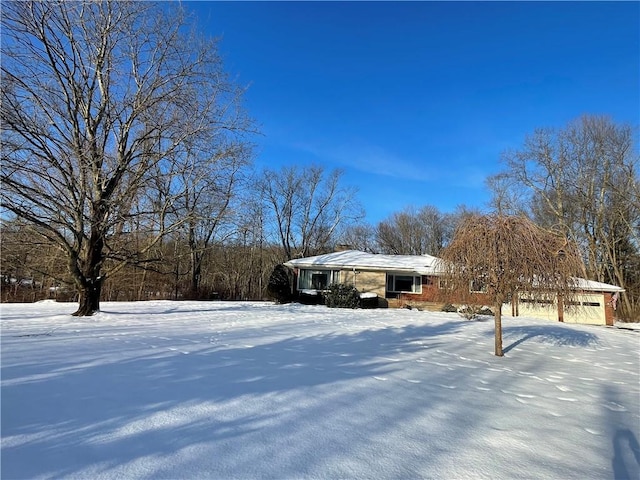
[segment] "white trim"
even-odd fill
[[[387,292],[392,293],[420,294],[422,293],[422,275],[416,275],[408,274],[404,272],[388,272],[386,275],[386,280],[385,287]],[[415,289],[410,291],[404,290],[396,290],[396,277],[408,277],[412,278],[412,288]],[[389,289],[390,282],[390,278],[393,278],[392,283],[393,289]]]
[[[297,291],[314,290],[326,290],[331,284],[340,283],[340,271],[335,269],[317,268],[300,268],[297,277]],[[313,281],[312,276],[322,274],[327,275],[327,280],[326,284],[324,288],[319,288],[311,283],[307,285],[301,285],[301,279],[305,276],[302,272],[307,272],[311,276],[310,280]]]

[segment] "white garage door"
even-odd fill
[[[569,323],[596,324],[601,325],[606,324],[605,309],[605,299],[603,294],[583,294],[574,298],[570,309],[565,305],[564,322]]]
[[[546,300],[535,300],[524,295],[519,298],[518,307],[518,312],[520,316],[525,316],[544,319],[554,321],[558,321],[558,307],[556,301]]]

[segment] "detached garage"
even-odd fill
[[[625,290],[614,285],[583,279],[578,279],[576,285],[579,292],[567,305],[562,301],[541,301],[530,298],[524,293],[514,300],[513,304],[504,304],[502,315],[507,316],[525,316],[569,323],[591,324],[598,325],[613,325],[616,307],[619,296]]]

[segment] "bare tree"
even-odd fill
[[[226,78],[214,41],[204,39],[188,28],[188,21],[179,5],[104,0],[100,1],[5,2],[2,9],[2,97],[1,112],[3,151],[1,199],[4,209],[40,227],[42,234],[65,250],[70,271],[81,297],[76,315],[89,315],[98,310],[103,280],[128,263],[139,261],[142,255],[116,239],[126,232],[133,216],[138,218],[137,225],[145,229],[143,250],[148,249],[187,219],[177,215],[173,204],[184,188],[179,179],[185,168],[186,145],[203,134],[236,125],[236,110],[228,108],[238,97],[238,90]]]
[[[347,227],[340,237],[339,242],[340,243],[349,247],[349,248],[372,253],[379,253],[379,248],[376,239],[376,230],[372,225],[366,224],[355,224]]]
[[[548,227],[557,226],[579,245],[585,259],[588,277],[603,282],[614,283],[628,291],[622,300],[623,310],[628,313],[640,307],[640,286],[634,280],[634,267],[640,258],[640,179],[638,171],[639,157],[632,127],[628,125],[617,125],[609,117],[583,116],[561,129],[539,129],[526,139],[521,149],[504,153],[502,158],[506,169],[488,180],[494,194],[493,205],[498,212],[511,213],[526,211],[542,225]]]
[[[337,238],[340,229],[362,217],[362,211],[355,199],[355,190],[340,185],[342,171],[334,170],[326,174],[322,166],[312,166],[304,169],[294,166],[282,168],[280,171],[264,170],[258,183],[263,200],[271,218],[271,224],[277,240],[283,247],[285,259],[316,254],[327,248]]]
[[[249,165],[250,148],[242,141],[218,146],[213,157],[206,149],[211,147],[204,146],[204,150],[199,154],[192,152],[193,157],[191,167],[185,170],[181,179],[184,185],[183,194],[177,199],[178,211],[187,219],[184,226],[189,252],[190,280],[190,297],[199,299],[203,264],[207,252],[215,240],[222,242],[236,232],[234,224],[237,209],[239,184],[243,181],[243,169]]]
[[[561,234],[540,228],[524,216],[472,215],[463,220],[450,244],[441,252],[442,266],[452,293],[456,294],[469,292],[472,282],[479,283],[493,301],[495,313],[495,355],[503,356],[502,341],[501,308],[504,302],[519,292],[526,292],[535,300],[553,301],[557,298],[569,305],[574,294],[575,276],[580,273],[583,265],[577,249]]]
[[[400,212],[392,214],[389,218],[379,223],[376,230],[376,239],[381,252],[390,254],[417,255],[427,254],[432,255],[437,255],[450,238],[453,230],[452,228],[453,216],[441,213],[435,206],[426,205],[417,210],[413,207],[409,207]]]

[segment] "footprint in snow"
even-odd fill
[[[475,387],[477,390],[484,391],[489,391],[492,389],[485,387],[481,387],[477,386]]]
[[[449,389],[455,389],[458,387],[451,385],[438,384],[436,385],[442,388]]]
[[[385,377],[373,376],[374,379],[381,381],[385,381],[388,379]]]
[[[576,398],[568,397],[557,397],[558,400],[563,401],[572,402],[576,402],[577,400]]]
[[[605,404],[602,404],[602,406],[612,411],[621,412],[627,411],[626,407],[623,406],[613,402],[609,402]]]
[[[417,384],[421,383],[421,381],[420,380],[410,379],[406,379],[407,382]]]
[[[570,388],[562,385],[554,385],[556,386],[554,387],[563,392],[570,392],[571,390]]]
[[[565,415],[561,414],[560,414],[556,412],[548,412],[551,416],[556,417],[562,417]]]
[[[592,434],[593,435],[598,435],[596,436],[602,435],[602,432],[598,430],[585,427],[584,430],[588,433]]]

